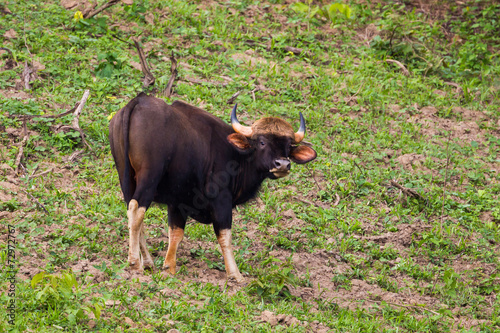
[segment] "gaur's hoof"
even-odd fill
[[[163,267],[163,271],[166,273],[173,275],[177,274],[176,273],[176,266],[174,265],[164,265]]]
[[[135,261],[129,261],[129,267],[131,271],[138,272],[142,272],[144,271],[144,267],[141,264],[139,260]]]
[[[144,269],[148,269],[154,271],[155,269],[154,262],[152,261],[144,261],[143,263]]]
[[[245,279],[241,274],[236,274],[228,276],[228,280],[236,282],[238,284],[245,284],[246,280]]]

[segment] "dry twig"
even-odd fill
[[[332,205],[333,206],[337,206],[339,203],[340,201],[340,197],[337,192],[336,194],[335,192],[336,200]]]
[[[85,139],[85,135],[79,125],[79,118],[85,104],[88,98],[90,93],[89,90],[85,90],[84,94],[76,109],[73,114],[74,116],[71,126],[65,125],[57,127],[56,131],[73,130],[79,132],[83,143],[90,149],[88,150],[92,150],[92,149]]]
[[[177,62],[172,49],[172,53],[170,57],[171,63],[171,76],[168,82],[166,87],[163,92],[163,95],[167,97],[171,96],[172,92],[172,88],[174,81],[178,74],[177,67]]]
[[[319,207],[318,205],[307,200],[294,196],[293,199],[294,199],[301,202],[312,206],[316,206]]]
[[[22,190],[25,194],[29,196],[37,205],[43,209],[46,214],[49,214],[48,210],[46,209],[44,205],[39,202],[33,195],[28,192],[24,190]]]
[[[397,188],[401,190],[405,195],[416,198],[417,199],[422,199],[422,196],[414,190],[410,188],[405,187],[401,185],[394,180],[391,180],[390,183],[392,186]]]
[[[291,52],[296,55],[300,55],[303,51],[303,49],[293,47],[289,46],[285,46],[284,48],[287,52]]]
[[[20,118],[24,119],[41,118],[53,118],[53,119],[62,117],[74,112],[79,105],[81,103],[77,103],[74,108],[71,109],[62,113],[54,115],[13,115],[11,116]]]
[[[22,81],[23,79],[25,89],[27,90],[31,89],[30,84],[31,81],[34,81],[35,77],[36,79],[36,74],[34,69],[33,69],[28,65],[28,61],[25,61],[25,64],[24,69],[22,75]]]
[[[315,176],[307,165],[305,165],[305,167],[308,171],[316,184],[319,190],[322,191],[322,189],[318,182],[319,181],[317,181]]]
[[[145,76],[143,82],[143,87],[145,88],[155,83],[155,78],[153,74],[151,72],[149,68],[142,48],[139,43],[137,39],[134,38],[133,40],[136,48],[138,52],[140,59],[142,71]]]
[[[427,311],[436,315],[440,315],[440,314],[434,311],[424,307],[420,306],[410,305],[400,304],[384,301],[384,303],[395,306],[406,308],[419,309]],[[373,303],[382,304],[382,303],[383,302],[374,300],[368,299],[364,299],[364,301],[373,302]]]
[[[3,50],[7,52],[8,53],[8,57],[6,63],[4,67],[7,70],[9,70],[17,66],[17,64],[13,55],[12,51],[9,49],[4,47],[0,47],[0,50]]]
[[[106,9],[120,2],[122,0],[110,0],[110,1],[104,4],[100,7],[92,10],[84,15],[84,18],[87,19],[91,18]]]
[[[18,172],[21,166],[22,166],[21,161],[24,150],[24,146],[29,137],[29,132],[28,134],[26,120],[25,118],[23,121],[23,128],[24,136],[22,140],[19,145],[19,149],[15,162],[16,169]]]
[[[227,104],[233,104],[238,96],[239,96],[241,92],[239,91],[238,91],[235,93],[228,99]]]
[[[184,77],[180,80],[196,84],[201,84],[199,85],[208,84],[219,85],[224,87],[225,86],[229,83],[225,82],[215,81],[208,81],[206,80],[189,77]]]
[[[447,182],[448,178],[448,168],[450,160],[449,147],[452,133],[450,130],[448,137],[447,143],[446,150],[447,159],[445,169],[445,177],[443,190],[442,201],[441,223],[440,228],[440,233],[442,234],[443,227],[444,211],[445,199]]]
[[[452,86],[456,88],[456,93],[462,96],[464,95],[464,92],[461,86],[455,83],[451,82],[443,82],[447,85]]]
[[[358,89],[355,94],[354,94],[349,97],[344,99],[345,103],[348,103],[356,97],[360,91],[364,86],[365,85],[365,81],[363,81],[363,82]]]
[[[36,178],[47,174],[53,171],[55,169],[53,168],[49,168],[48,170],[41,172],[37,174],[33,174],[29,177],[32,178]]]
[[[386,62],[391,63],[393,63],[397,65],[402,71],[404,76],[409,76],[410,73],[409,72],[407,68],[400,62],[396,60],[390,59],[386,59]]]

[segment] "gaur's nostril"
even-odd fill
[[[278,159],[274,161],[274,164],[275,168],[281,171],[290,170],[290,161],[286,159]]]

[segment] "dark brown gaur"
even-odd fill
[[[290,161],[301,164],[314,160],[317,154],[312,148],[299,144],[305,136],[305,121],[301,113],[299,132],[294,132],[292,126],[280,118],[268,117],[256,121],[250,126],[243,126],[237,121],[235,105],[231,114],[231,126],[203,110],[180,101],[167,105],[164,101],[141,93],[116,114],[110,122],[109,139],[122,190],[128,209],[127,214],[130,239],[128,261],[132,270],[142,271],[144,267],[153,268],[154,264],[145,240],[144,214],[153,201],[168,205],[169,243],[163,267],[171,273],[175,273],[177,248],[183,237],[187,218],[191,217],[202,223],[212,224],[223,254],[227,276],[241,282],[243,278],[234,259],[231,243],[232,208],[255,197],[261,184],[266,178],[275,179],[288,175],[290,171]]]

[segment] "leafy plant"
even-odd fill
[[[48,274],[42,271],[34,276],[31,281],[31,286],[36,292],[36,299],[40,301],[41,303],[51,307],[55,307],[59,304],[69,301],[73,295],[72,291],[73,287],[78,287],[78,284],[74,275],[71,271],[65,272],[58,276],[59,275]]]
[[[107,53],[100,53],[98,56],[98,61],[101,61],[96,68],[96,75],[100,77],[104,77],[109,78],[117,71],[122,70],[122,62],[115,53],[111,53],[105,52]]]
[[[338,3],[332,3],[334,4],[327,5],[320,9],[320,14],[330,21],[333,26],[340,19],[349,20],[352,16],[352,10],[350,6],[346,4]]]
[[[263,265],[270,265],[273,269],[271,272],[267,271],[263,274],[259,275],[259,277],[248,285],[248,289],[250,293],[255,294],[264,299],[269,300],[276,298],[288,298],[292,297],[289,286],[295,285],[298,280],[296,276],[293,273],[293,268],[287,263],[278,266],[273,263],[280,263],[280,260],[269,256],[264,262]]]
[[[350,20],[352,16],[352,10],[350,6],[346,4],[340,3],[334,3],[321,7],[312,5],[312,0],[307,0],[307,3],[297,2],[290,5],[290,8],[309,22],[313,18],[317,15],[323,17],[329,21],[333,25],[340,21]]]

